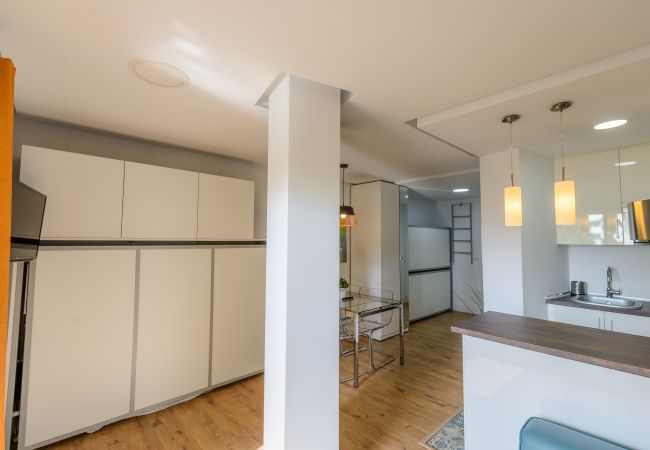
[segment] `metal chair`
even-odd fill
[[[388,364],[397,358],[393,355],[374,349],[373,344],[373,334],[391,324],[393,317],[393,310],[388,310],[390,311],[380,313],[370,318],[366,318],[361,321],[360,324],[367,332],[369,342],[368,346],[370,354],[370,362],[371,370],[376,370]],[[394,300],[394,292],[390,290],[378,288],[368,288],[366,293],[371,296]],[[383,355],[388,358],[380,364],[376,366],[374,355],[375,352]]]

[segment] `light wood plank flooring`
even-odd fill
[[[452,323],[468,318],[468,314],[449,312],[412,324],[406,339],[406,366],[400,366],[396,361],[368,377],[363,377],[358,390],[343,384],[340,389],[340,449],[345,450],[372,450],[423,449],[418,443],[443,424],[462,407],[462,365],[460,336],[449,332]],[[260,375],[210,392],[182,404],[145,416],[128,419],[108,426],[94,433],[74,437],[48,447],[52,449],[75,449],[94,450],[105,449],[152,450],[181,449],[185,450],[208,449],[258,450],[262,446],[263,414],[263,376]],[[398,353],[398,338],[392,338],[377,345],[379,349],[392,353]],[[351,358],[345,358],[341,365],[342,374],[351,373]],[[361,367],[366,368],[367,360],[365,356],[361,359]]]

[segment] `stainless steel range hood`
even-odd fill
[[[630,218],[630,226],[631,236],[635,243],[650,243],[650,199],[648,200],[641,200],[632,202],[628,204],[628,210]]]

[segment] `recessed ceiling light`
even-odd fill
[[[179,87],[188,83],[190,78],[180,69],[170,64],[159,61],[153,61],[136,59],[129,62],[128,66],[131,71],[142,80],[155,85],[165,87]]]
[[[635,161],[623,161],[613,164],[618,167],[622,167],[631,166],[637,164],[637,162]]]
[[[628,122],[624,119],[615,119],[617,120],[613,120],[600,123],[594,126],[593,128],[597,130],[602,130],[614,128],[624,125]]]
[[[452,190],[454,191],[452,192],[457,193],[462,193],[467,192],[470,190],[467,188],[457,188]]]

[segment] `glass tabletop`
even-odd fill
[[[347,295],[352,298],[344,298],[339,300],[339,309],[348,313],[358,314],[356,313],[377,312],[393,309],[400,305],[400,301],[398,300],[384,298],[357,293],[349,292]]]

